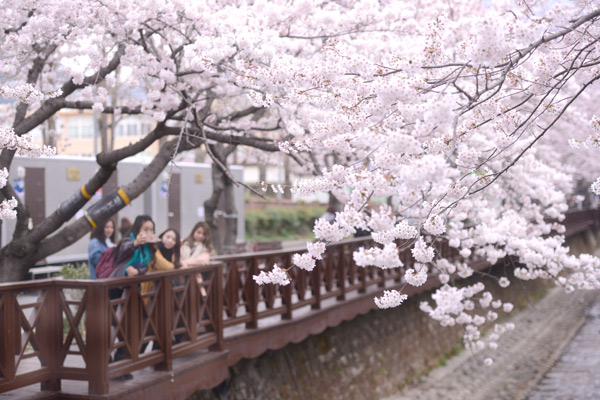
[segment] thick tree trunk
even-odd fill
[[[27,272],[30,267],[26,260],[20,260],[13,258],[9,260],[2,260],[3,263],[0,269],[0,282],[10,282],[22,280],[26,277]]]
[[[210,145],[210,151],[212,156],[216,159],[213,163],[211,173],[213,185],[213,192],[211,196],[204,204],[206,220],[210,227],[213,234],[213,243],[218,254],[230,254],[236,252],[237,222],[237,210],[235,205],[233,181],[228,177],[223,168],[227,168],[227,158],[234,151],[236,146],[230,145],[226,147],[220,143],[216,145]],[[223,213],[225,221],[225,232],[220,232],[219,228],[217,211],[222,195],[224,204]]]

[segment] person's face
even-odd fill
[[[154,234],[154,225],[152,221],[145,221],[142,225],[140,229],[140,233],[144,233],[145,235],[149,235]]]
[[[176,236],[174,232],[172,231],[166,231],[168,232],[164,233],[161,240],[165,248],[169,250],[174,248],[176,244]]]
[[[113,234],[114,232],[114,225],[112,221],[110,219],[105,225],[103,231],[104,235],[106,238],[110,238]]]
[[[205,233],[203,228],[201,226],[194,231],[193,238],[195,242],[198,242],[203,243],[205,239]]]

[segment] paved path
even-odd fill
[[[596,302],[590,311],[586,322],[566,348],[560,359],[543,378],[530,395],[528,400],[594,400],[600,398],[600,302]]]
[[[516,329],[503,335],[500,340],[498,350],[492,353],[487,350],[476,354],[466,351],[448,361],[446,365],[435,369],[420,383],[406,388],[387,400],[432,400],[445,399],[486,400],[490,399],[509,400],[526,399],[544,375],[560,357],[569,342],[574,341],[572,348],[578,350],[578,354],[567,353],[563,359],[581,365],[575,370],[568,364],[557,363],[557,372],[551,371],[532,395],[531,400],[552,399],[600,399],[600,308],[600,294],[596,292],[577,292],[569,295],[558,289],[553,289],[543,299],[512,317],[511,321],[515,323]],[[584,386],[586,390],[565,389],[554,397],[550,395],[566,382]],[[485,367],[482,360],[489,356],[493,357],[495,361],[491,367]],[[596,351],[594,356],[587,352],[591,347]],[[579,344],[580,335],[585,348]],[[581,392],[583,397],[573,397]],[[585,322],[585,328],[580,331]],[[554,378],[559,380],[545,380]]]

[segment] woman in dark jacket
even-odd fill
[[[96,265],[103,251],[110,247],[114,246],[115,236],[114,220],[108,219],[103,226],[99,226],[92,231],[90,236],[91,240],[88,246],[88,264],[90,279],[94,280],[97,279],[96,272]]]
[[[118,243],[115,253],[115,260],[116,266],[110,276],[116,278],[126,276],[131,276],[142,275],[147,272],[149,264],[155,260],[155,243],[159,240],[154,233],[154,223],[149,215],[141,215],[136,217],[130,232]]]
[[[154,243],[158,240],[154,232],[154,223],[149,215],[141,215],[136,217],[130,232],[119,243],[115,251],[115,260],[116,266],[110,276],[117,278],[125,276],[131,276],[142,275],[146,273],[151,262],[155,261],[155,253],[156,251]],[[125,347],[119,347],[115,353],[114,362],[128,358],[128,352]],[[122,297],[123,292],[123,288],[110,288],[108,294],[110,299],[117,299]],[[126,374],[119,379],[131,379],[134,377],[130,374]]]

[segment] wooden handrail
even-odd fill
[[[62,379],[88,380],[89,394],[103,395],[109,393],[111,378],[150,366],[162,371],[172,371],[174,360],[199,350],[218,352],[236,350],[236,356],[228,359],[228,363],[235,363],[240,355],[250,356],[265,351],[268,347],[241,353],[239,342],[261,334],[261,329],[279,324],[284,325],[322,313],[326,309],[378,294],[384,289],[399,288],[402,282],[403,269],[381,270],[374,267],[360,268],[354,263],[352,254],[359,246],[373,246],[371,238],[356,238],[329,245],[323,258],[311,273],[297,269],[291,269],[292,283],[286,287],[256,285],[252,277],[276,263],[287,268],[291,266],[292,254],[306,250],[302,248],[258,252],[216,257],[216,261],[206,266],[159,272],[142,276],[92,281],[52,279],[0,284],[0,393],[39,382],[42,390],[60,391]],[[600,224],[600,210],[587,210],[568,214],[565,223],[570,235]],[[437,245],[441,255],[451,260],[458,257],[457,250],[440,241]],[[434,276],[421,288],[410,288],[408,294],[421,292],[440,284]],[[29,359],[39,360],[38,367],[32,367],[23,373],[17,373],[19,365]],[[68,355],[82,360],[77,366],[66,366],[65,361]],[[412,260],[407,249],[400,256],[406,267],[410,267]],[[489,264],[475,259],[471,265],[476,269],[487,268]],[[145,282],[152,282],[150,291],[142,294],[139,286]],[[25,304],[19,293],[31,294],[30,302]],[[109,364],[111,353],[117,360]],[[147,350],[149,342],[157,344]],[[225,332],[235,332],[232,337]]]

